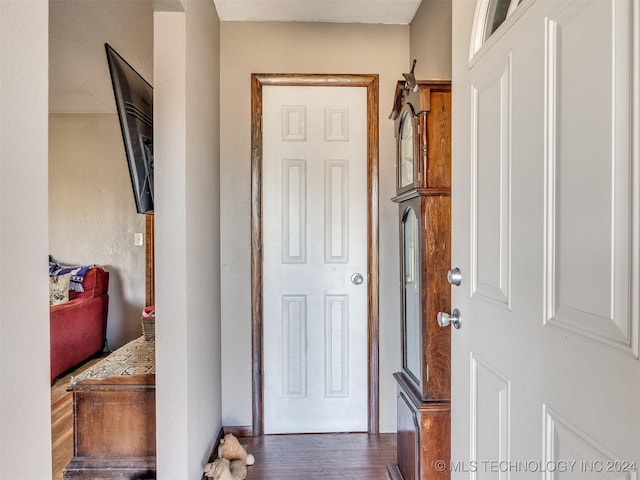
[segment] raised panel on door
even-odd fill
[[[506,54],[493,65],[491,74],[478,76],[478,81],[472,84],[472,119],[471,198],[472,202],[471,251],[472,255],[470,275],[472,294],[504,304],[508,309],[510,304],[510,270],[511,266],[510,247],[511,238],[510,231],[511,198],[510,194],[511,138],[511,54]]]
[[[489,459],[495,459],[496,462],[504,464],[509,462],[510,414],[510,381],[502,374],[473,355],[471,361],[471,378],[470,399],[471,415],[470,434],[471,438],[470,457],[468,468],[475,471],[470,473],[480,473],[479,478],[483,478],[487,470],[485,462]],[[494,478],[507,478],[504,472],[493,472],[501,474]],[[477,466],[481,467],[479,472]]]
[[[638,357],[638,342],[632,332],[637,330],[638,318],[631,315],[631,271],[629,260],[632,254],[631,234],[632,178],[632,133],[629,128],[632,112],[631,104],[628,99],[631,88],[628,62],[621,61],[630,51],[629,39],[623,41],[630,33],[631,2],[585,1],[556,12],[546,20],[547,40],[546,62],[547,146],[547,206],[545,219],[547,236],[545,322],[618,349]],[[597,30],[603,32],[596,36],[585,36],[583,32]],[[589,65],[600,65],[607,68],[591,69]],[[588,67],[590,75],[583,75]]]
[[[618,457],[598,440],[593,438],[551,409],[545,406],[544,411],[544,462],[540,465],[548,465],[552,468],[546,468],[543,472],[543,480],[596,480],[600,479],[613,480],[632,480],[637,478],[637,460],[625,460]]]
[[[307,234],[306,205],[306,185],[307,181],[306,168],[306,160],[294,159],[283,159],[282,164],[282,179],[283,185],[282,196],[282,263],[306,263]]]

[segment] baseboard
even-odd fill
[[[218,437],[217,437],[210,455],[208,461],[208,463],[212,462],[216,459],[218,458],[218,450],[220,443],[226,432],[225,431],[225,427],[222,427],[219,432]]]
[[[216,459],[218,458],[218,449],[220,445],[220,443],[225,434],[225,432],[224,428],[225,427],[221,428],[215,441],[207,463],[211,463],[212,462]],[[201,480],[207,480],[207,478],[204,474],[204,471],[203,474],[201,478]]]
[[[252,426],[223,426],[220,430],[208,460],[208,464],[212,462],[218,458],[218,451],[221,441],[225,434],[231,433],[237,437],[252,436]],[[201,480],[206,480],[204,473]]]
[[[215,442],[209,458],[208,462],[212,462],[218,458],[218,451],[221,441],[225,434],[231,433],[237,437],[252,436],[252,427],[248,426],[223,426],[220,430],[217,438]]]
[[[388,474],[391,479],[394,480],[403,480],[402,474],[401,473],[397,464],[388,464],[387,466],[388,470]]]
[[[66,480],[79,479],[85,480],[102,479],[156,479],[156,456],[152,457],[73,457],[63,471],[62,479]]]
[[[231,433],[237,437],[249,437],[253,436],[253,430],[252,426],[224,426],[223,428],[225,433]]]

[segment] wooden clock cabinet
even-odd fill
[[[396,87],[393,110],[390,117],[394,122],[397,145],[397,195],[392,199],[399,207],[402,364],[402,370],[394,374],[397,382],[397,464],[388,465],[392,479],[415,480],[441,480],[450,478],[448,469],[450,458],[450,329],[439,327],[437,320],[438,312],[450,312],[450,286],[446,278],[450,265],[451,207],[451,84],[447,81],[418,81],[410,84],[406,81],[399,81]]]

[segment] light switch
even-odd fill
[[[135,246],[143,246],[144,242],[144,240],[143,233],[135,233],[134,242]]]

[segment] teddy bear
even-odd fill
[[[218,451],[218,458],[228,459],[230,462],[236,460],[242,460],[245,465],[253,465],[255,462],[254,456],[246,451],[239,442],[237,438],[232,434],[230,433],[225,435],[223,439],[221,439]]]
[[[246,452],[235,436],[231,434],[227,434],[221,439],[218,453],[219,458],[213,462],[209,463],[204,466],[204,472],[205,476],[218,480],[244,480],[247,475],[247,465],[253,465],[255,462],[254,456]]]
[[[209,463],[204,466],[204,475],[215,480],[242,480],[246,479],[247,473],[247,469],[242,460],[235,460],[231,462],[228,459],[220,458],[213,462]]]

